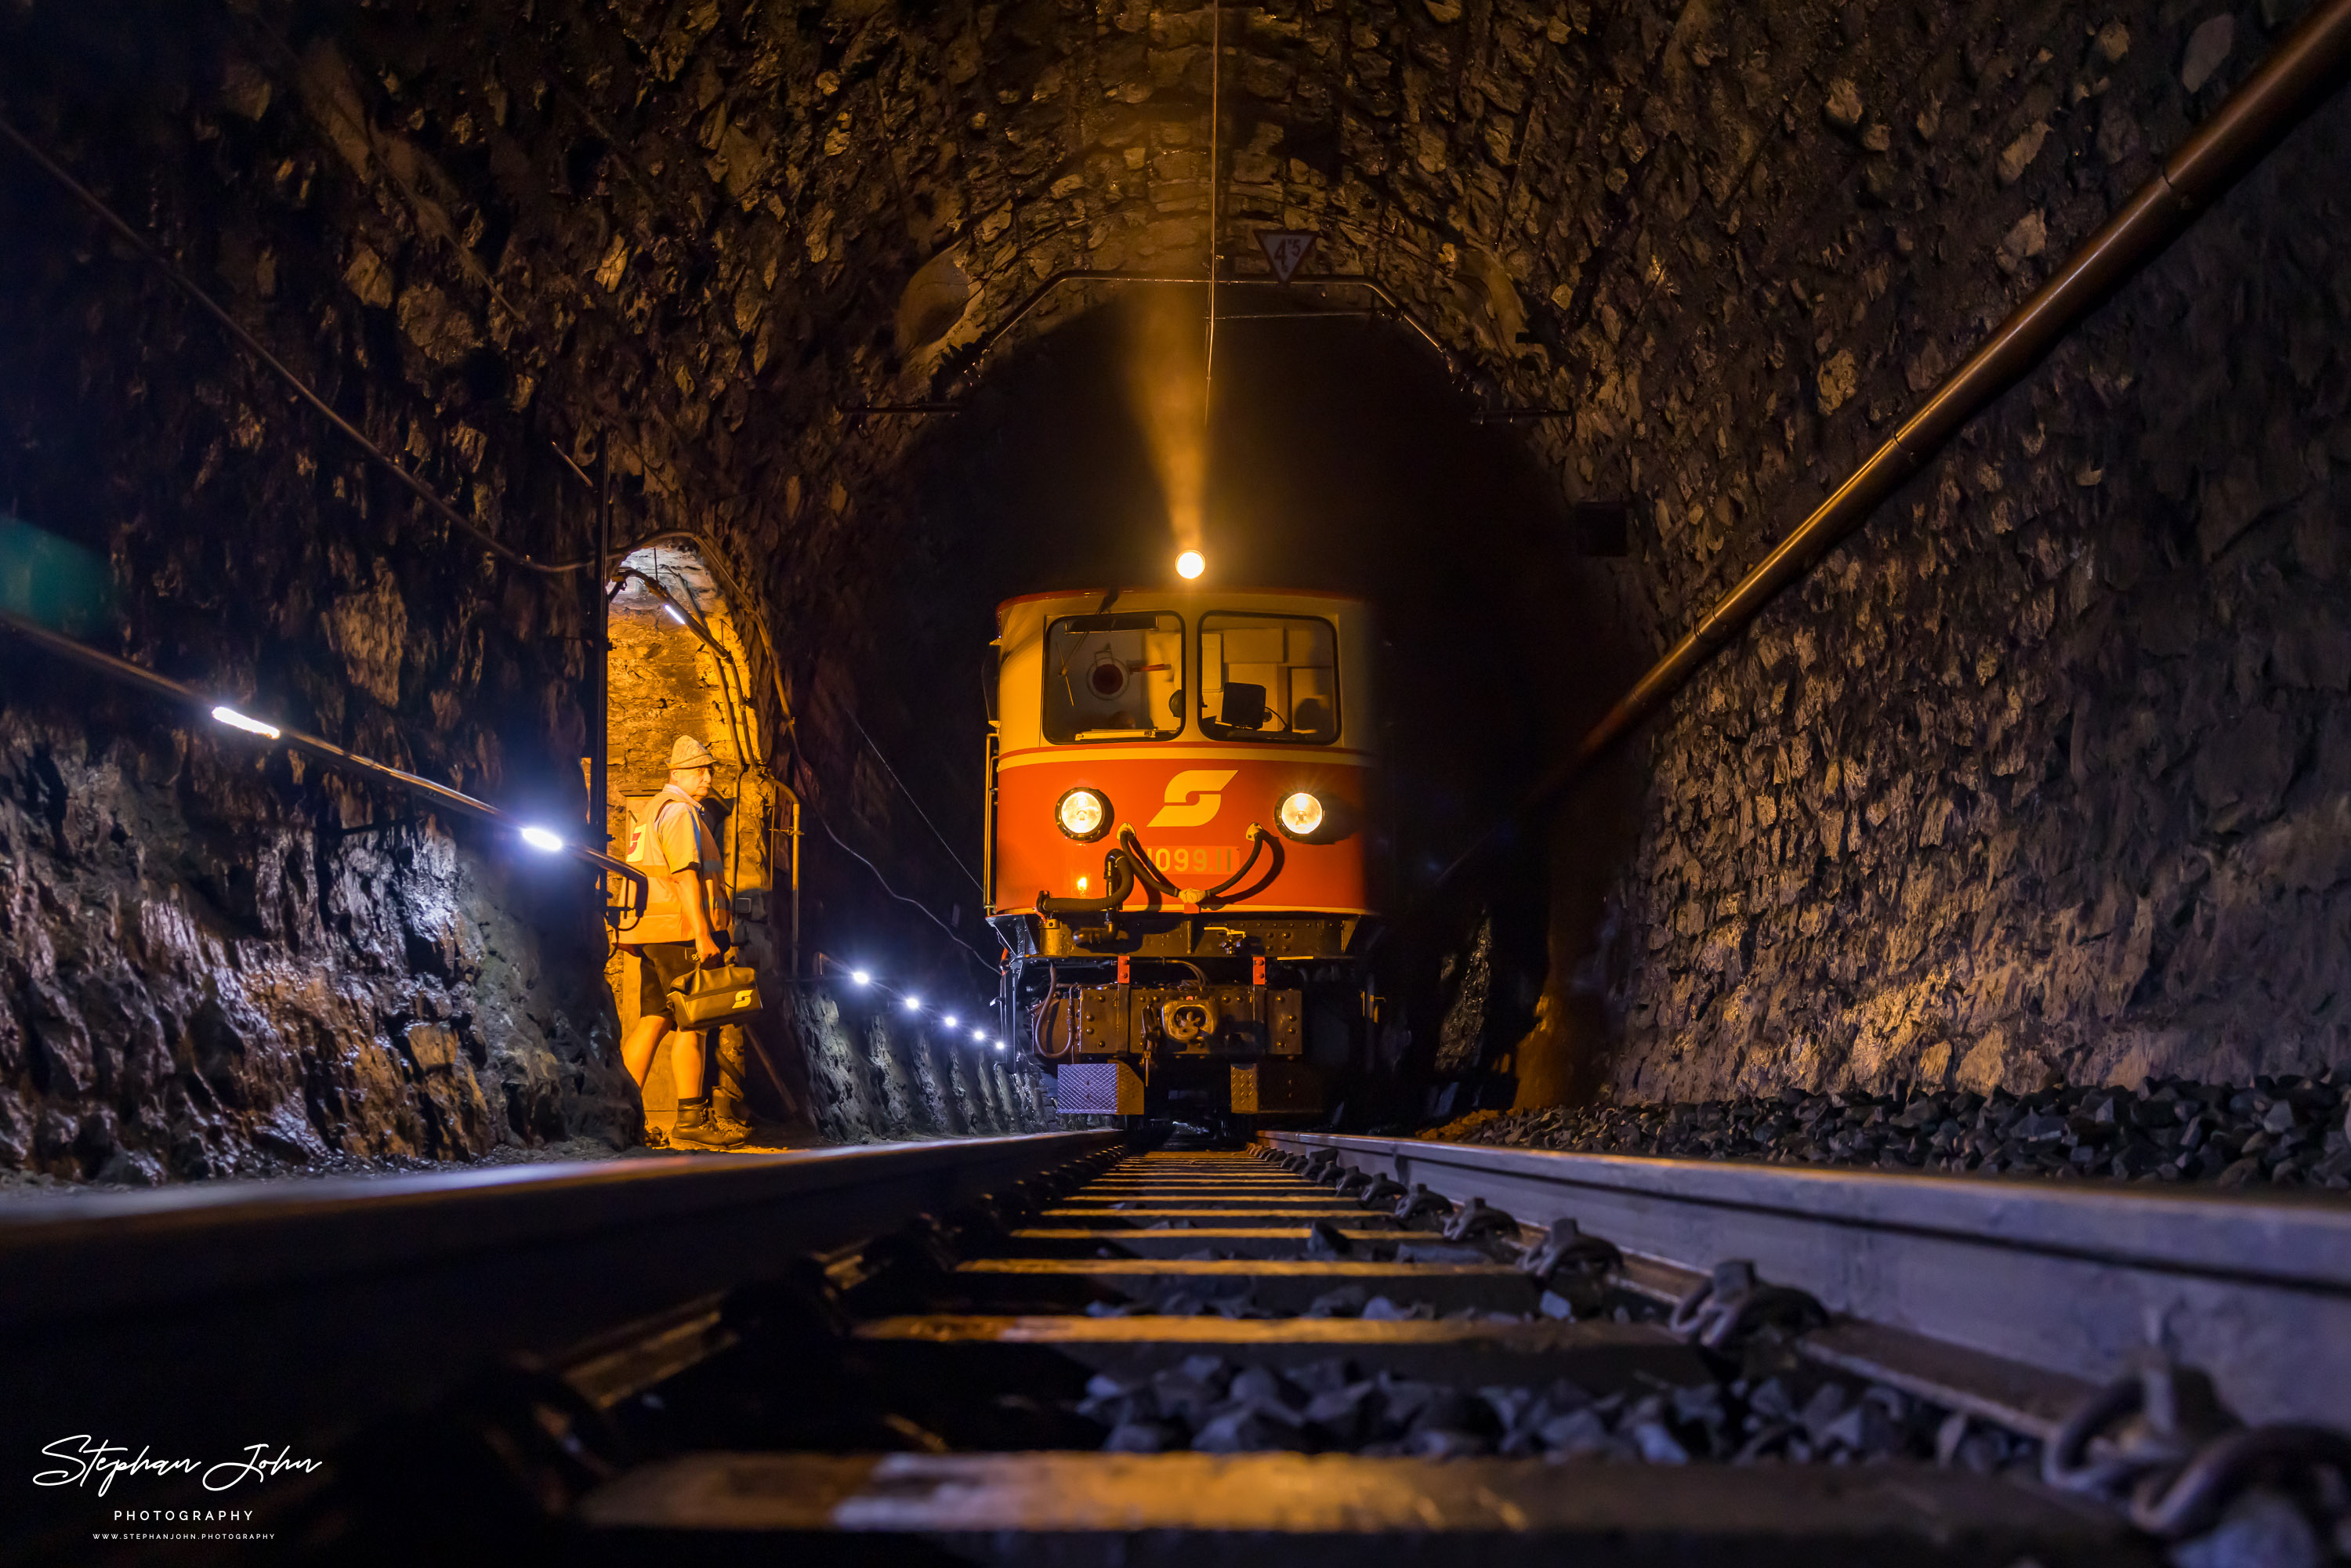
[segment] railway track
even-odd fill
[[[614,1563],[660,1557],[1050,1563],[1451,1562],[2117,1563],[2323,1562],[2336,1550],[2351,1444],[2324,1423],[2351,1335],[2351,1212],[2321,1204],[2168,1196],[2127,1217],[2082,1207],[2137,1195],[1278,1133],[1253,1150],[1137,1149],[1102,1134],[646,1166],[622,1213],[592,1171],[459,1191],[468,1224],[434,1186],[324,1198],[329,1211],[277,1215],[277,1239],[354,1231],[348,1252],[290,1271],[248,1209],[161,1226],[183,1261],[243,1228],[245,1253],[192,1290],[251,1302],[259,1265],[277,1258],[281,1323],[337,1289],[364,1343],[434,1298],[418,1285],[387,1313],[361,1288],[441,1270],[445,1379],[386,1402],[384,1360],[313,1335],[311,1373],[336,1398],[276,1399],[278,1417],[329,1446],[330,1468],[271,1505],[280,1550],[295,1559],[412,1561],[464,1541]],[[585,1248],[607,1258],[688,1215],[706,1257],[691,1278],[616,1291],[577,1288],[507,1333],[496,1322]],[[2140,1363],[2116,1323],[2166,1298],[2172,1359]],[[2210,1409],[2191,1348],[2231,1343],[2216,1387],[2253,1426]],[[116,1278],[154,1279],[125,1232]],[[135,1284],[114,1291],[118,1336],[140,1315]]]

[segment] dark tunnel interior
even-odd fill
[[[0,1563],[743,1562],[1817,1564],[2310,1568],[2351,1557],[2351,0],[125,0],[0,2]]]
[[[1996,17],[1946,5],[1265,7],[1212,47],[1221,9],[643,5],[134,5],[122,17],[28,0],[0,23],[0,435],[7,662],[0,694],[0,1166],[43,1181],[118,1183],[639,1146],[664,1102],[629,1055],[641,977],[575,852],[629,853],[682,734],[716,753],[722,862],[744,873],[740,942],[789,994],[716,1047],[714,1094],[791,1139],[845,1141],[1059,1125],[1052,1074],[931,1017],[953,1002],[1008,1039],[977,866],[994,606],[1046,589],[1171,586],[1181,499],[1140,385],[1192,385],[1207,290],[1070,276],[1222,279],[1196,592],[1258,586],[1358,593],[1374,607],[1388,811],[1365,845],[1389,872],[1364,1082],[1313,1113],[1395,1131],[1499,1121],[1812,1094],[2028,1096],[2166,1081],[2317,1080],[2343,1057],[2351,669],[2342,538],[2351,265],[2340,236],[2344,103],[2323,94],[1960,424],[1799,575],[1752,600],[1560,801],[1508,820],[1650,667],[1752,574],[2253,75],[2306,8],[2047,5]],[[1297,287],[1274,287],[1264,240],[1313,235]],[[207,716],[218,702],[299,734],[264,742]],[[673,621],[631,560],[684,596]]]
[[[1207,456],[1208,590],[1229,584],[1358,593],[1374,606],[1390,822],[1382,848],[1400,901],[1410,902],[1514,804],[1638,672],[1635,642],[1604,562],[1582,553],[1568,504],[1510,423],[1484,423],[1431,352],[1399,324],[1299,313],[1223,324]],[[991,369],[959,415],[930,417],[907,461],[915,495],[893,598],[876,607],[878,687],[893,695],[867,713],[919,767],[920,789],[957,842],[978,842],[982,824],[972,759],[983,756],[985,707],[972,697],[995,673],[987,639],[998,601],[1050,589],[1173,585],[1176,542],[1145,434],[1123,390],[1139,298],[1113,299]],[[1485,885],[1524,1028],[1543,982],[1548,922],[1596,923],[1597,884],[1558,890],[1593,907],[1554,908],[1539,862],[1520,862]],[[1432,945],[1458,944],[1461,911],[1416,927],[1419,951],[1398,950],[1392,983],[1401,989],[1435,967]],[[1576,854],[1617,864],[1630,846],[1587,806]],[[1182,308],[1205,310],[1194,289]]]

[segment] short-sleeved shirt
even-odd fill
[[[631,849],[627,862],[646,871],[650,883],[647,909],[643,918],[621,935],[630,946],[693,940],[694,931],[672,878],[691,868],[699,870],[715,930],[725,925],[721,851],[700,810],[693,800],[673,784],[664,789]]]

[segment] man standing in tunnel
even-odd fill
[[[728,906],[718,844],[700,808],[712,790],[716,758],[695,737],[679,736],[671,751],[669,778],[628,858],[647,873],[650,886],[646,913],[629,936],[639,960],[641,1017],[622,1040],[623,1063],[642,1092],[662,1037],[671,1030],[667,998],[669,990],[700,966],[721,955],[713,915],[721,920]],[[708,1092],[702,1087],[705,1057],[703,1031],[677,1031],[672,1044],[672,1064],[678,1110],[667,1141],[675,1148],[729,1148],[744,1140],[715,1125]]]

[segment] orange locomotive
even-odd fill
[[[1339,1073],[1360,1055],[1372,1004],[1359,956],[1379,910],[1372,829],[1378,779],[1368,606],[1357,599],[1307,591],[1072,591],[1024,596],[998,606],[999,666],[990,737],[987,836],[991,923],[1009,950],[1008,1013],[1057,1074],[1060,1110],[1230,1124],[1320,1112]]]

